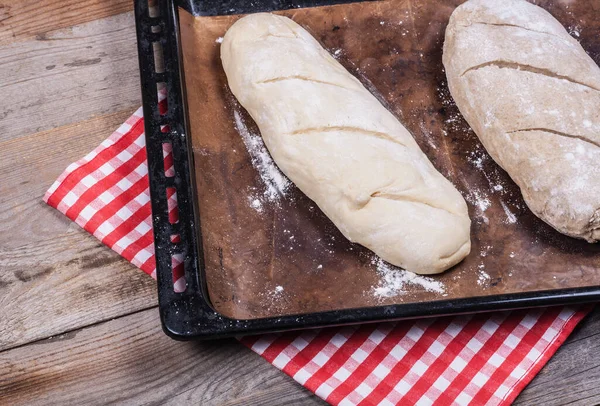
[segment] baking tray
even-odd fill
[[[218,303],[211,264],[227,261],[222,250],[205,241],[214,237],[214,227],[206,215],[203,222],[210,227],[202,229],[199,205],[206,209],[209,194],[218,205],[219,190],[196,190],[198,185],[202,186],[208,173],[204,158],[209,154],[197,144],[203,129],[214,131],[210,124],[221,120],[208,120],[198,112],[199,101],[186,97],[179,6],[195,17],[219,16],[227,21],[228,15],[262,11],[287,10],[345,3],[337,7],[360,9],[360,2],[340,1],[313,1],[305,2],[283,1],[190,1],[184,2],[158,1],[151,11],[147,1],[136,1],[135,6],[152,204],[160,311],[163,328],[168,335],[176,339],[210,338],[245,334],[454,314],[597,301],[600,297],[598,263],[599,245],[587,245],[559,235],[533,216],[518,201],[518,190],[485,154],[465,158],[478,167],[486,166],[484,175],[494,174],[496,183],[503,185],[509,195],[517,198],[506,211],[504,206],[496,204],[487,212],[489,219],[482,213],[471,213],[474,220],[476,260],[471,259],[471,272],[477,272],[482,259],[503,258],[506,262],[512,254],[510,240],[494,246],[479,238],[479,231],[494,226],[493,220],[513,210],[527,229],[533,232],[534,241],[527,248],[534,259],[548,254],[540,251],[540,242],[550,249],[550,256],[562,251],[572,254],[573,266],[581,272],[583,286],[560,289],[561,282],[555,279],[572,273],[571,268],[549,273],[547,285],[532,291],[530,287],[512,286],[509,293],[502,294],[503,277],[478,272],[488,290],[468,297],[451,297],[418,295],[403,303],[396,303],[391,299],[355,308],[335,308],[323,310],[323,303],[307,306],[308,312],[292,314],[284,310],[269,317],[260,317],[268,313],[258,311],[253,314],[238,311],[239,317],[222,303]],[[436,154],[436,141],[427,127],[445,117],[449,133],[462,133],[476,151],[478,142],[451,104],[425,115],[431,122],[415,119],[416,115],[404,114],[407,110],[390,103],[390,107],[415,136],[417,141],[443,174],[451,178],[452,159],[444,160],[444,154]],[[180,259],[185,277],[185,290],[177,293],[173,287],[173,257]],[[169,222],[168,189],[177,191],[179,222]],[[163,149],[166,144],[171,145],[174,161],[174,173],[167,176],[165,172]],[[378,78],[393,80],[393,76],[367,68],[362,79],[376,81],[374,90],[381,88]],[[157,85],[166,87],[168,108],[161,114],[158,108]],[[328,228],[326,235],[339,237],[334,227],[326,227],[327,219],[318,213],[316,223]],[[406,72],[429,68],[409,60],[403,68]],[[442,8],[447,15],[461,1],[445,2]],[[515,259],[533,267],[540,264],[530,258]],[[342,241],[342,250],[363,249]],[[570,268],[568,256],[559,259],[564,268]],[[456,278],[459,271],[453,270],[441,278]],[[190,105],[194,113],[192,127],[187,116]],[[326,44],[332,38],[322,34],[316,37]],[[504,241],[513,237],[510,232],[502,232],[501,237]],[[484,198],[469,205],[488,205]],[[466,155],[460,151],[449,151],[446,155]],[[341,23],[328,28],[335,32],[340,30]],[[161,48],[162,56],[155,64],[155,55]],[[495,268],[504,268],[510,264],[501,261]],[[298,204],[307,206],[311,203],[305,198]],[[576,258],[585,258],[587,262],[579,264]],[[198,78],[188,76],[188,82],[195,82]],[[376,6],[380,12],[385,12],[385,7]],[[434,16],[436,5],[430,1]],[[335,243],[332,252],[341,247]],[[412,89],[400,89],[407,94]],[[445,92],[441,83],[440,92]]]

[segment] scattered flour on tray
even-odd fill
[[[424,137],[429,145],[433,150],[437,150],[438,148],[434,142],[432,138],[432,134],[430,132],[426,127],[424,121],[420,121],[419,126]]]
[[[394,266],[387,263],[375,255],[370,263],[376,266],[376,270],[380,278],[379,285],[373,288],[373,292],[376,297],[383,298],[387,298],[397,296],[406,293],[405,288],[407,284],[419,287],[426,291],[444,294],[446,293],[445,286],[440,282],[432,278],[421,276],[416,274]]]
[[[249,201],[249,205],[258,212],[261,213],[263,212],[263,204],[259,198],[255,198],[255,197],[250,196],[248,197]]]
[[[506,222],[509,224],[513,224],[517,222],[517,218],[510,210],[506,204],[502,201],[500,201],[502,207],[507,217],[507,218]]]
[[[485,215],[486,210],[491,206],[491,202],[489,198],[482,191],[477,189],[473,189],[466,194],[464,196],[467,201],[478,209],[476,215],[483,223],[488,224],[490,219]]]
[[[491,249],[492,249],[492,246],[488,245],[486,246],[482,246],[480,250],[480,257],[486,257]]]
[[[490,275],[486,272],[485,271],[485,266],[482,262],[478,267],[478,278],[477,282],[479,286],[483,287],[485,289],[488,285],[491,279]]]
[[[249,198],[250,207],[254,208],[257,212],[262,212],[264,204],[268,202],[277,202],[286,195],[291,183],[279,169],[271,157],[260,135],[254,134],[249,131],[239,111],[236,108],[234,111],[235,127],[240,135],[247,150],[250,156],[253,167],[257,170],[265,188],[263,195]]]
[[[473,203],[474,204],[478,207],[481,213],[484,213],[491,205],[490,199],[485,196],[484,196],[476,190],[475,189],[472,193]]]

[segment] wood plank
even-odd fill
[[[582,322],[549,362],[525,389],[517,399],[514,405],[536,405],[555,406],[562,405],[579,405],[583,406],[600,404],[600,305]]]
[[[216,405],[231,406],[287,406],[291,405],[298,406],[324,406],[329,405],[311,392],[294,382],[290,381],[279,385],[268,392],[257,391],[246,397],[228,402],[222,404],[218,402],[213,403]]]
[[[167,404],[236,405],[286,405],[290,404],[319,405],[323,403],[254,353],[233,340],[221,340],[213,342],[175,342],[162,333],[156,309],[151,309],[33,344],[0,353],[0,403],[13,405],[72,404],[163,404],[170,400]]]
[[[97,115],[107,114],[140,105],[141,101],[134,19],[133,13],[129,12],[61,30],[46,33],[43,37],[0,47],[0,64],[2,71],[0,86],[4,102],[0,104],[0,142],[10,139],[87,119]]]
[[[0,45],[12,42],[22,41],[44,35],[46,32],[84,23],[133,10],[133,0],[30,0],[12,1],[0,0]]]
[[[67,165],[91,151],[133,112],[131,108],[120,112],[94,118],[87,121],[1,143],[0,173],[4,174],[0,187],[0,221],[3,231],[0,235],[0,307],[3,315],[0,319],[0,349],[9,348],[155,305],[156,297],[154,281],[58,212],[44,204],[41,197]]]
[[[287,406],[291,405],[298,406],[326,406],[328,403],[322,400],[311,392],[283,374],[283,372],[278,372],[286,377],[285,382],[278,382],[275,386],[271,386],[268,390],[263,390],[257,387],[251,394],[223,403],[217,401],[211,402],[216,405],[229,406],[262,406],[266,405],[273,406]],[[178,403],[179,397],[176,397],[174,403],[169,402],[166,404],[178,405],[185,404],[185,401]],[[190,397],[189,404],[193,401]]]

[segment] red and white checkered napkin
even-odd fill
[[[451,317],[318,330],[242,338],[242,342],[310,390],[333,405],[423,405],[440,404],[506,405],[510,403],[550,358],[589,309],[572,307],[552,308]],[[155,264],[142,111],[140,108],[114,133],[96,149],[82,159],[69,166],[47,192],[43,200],[56,208],[115,251],[150,275],[155,276]],[[172,162],[169,151],[165,151],[166,162]]]

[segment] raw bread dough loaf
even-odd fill
[[[526,202],[533,213],[562,233],[592,242],[600,240],[600,70],[576,40],[569,35],[560,23],[542,8],[521,0],[470,0],[457,8],[452,15],[446,31],[443,59],[450,90],[461,112],[494,160],[505,169],[521,189]]]
[[[270,14],[253,14],[240,19],[227,31],[221,46],[221,56],[230,89],[257,124],[267,147],[278,166],[305,194],[315,202],[349,240],[362,244],[390,263],[414,272],[425,274],[439,273],[461,261],[470,252],[470,222],[465,201],[453,185],[437,171],[422,152],[410,134],[386,108],[350,74],[304,29],[290,19]]]

